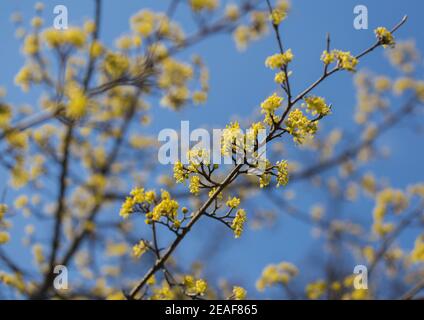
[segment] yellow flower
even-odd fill
[[[119,215],[125,219],[129,217],[130,214],[133,213],[133,208],[135,204],[133,197],[127,197],[124,203],[122,204]]]
[[[324,294],[327,287],[325,282],[322,280],[318,280],[318,281],[308,284],[306,288],[306,293],[308,298],[311,299],[318,299]]]
[[[96,58],[102,55],[104,51],[104,47],[103,46],[100,42],[101,41],[96,40],[91,43],[90,51],[90,55],[92,58]]]
[[[235,238],[239,238],[240,237],[242,232],[243,232],[244,224],[245,223],[247,219],[246,217],[246,213],[244,209],[239,209],[236,213],[235,219],[234,217],[231,227],[234,230]]]
[[[345,52],[338,50],[333,50],[332,52],[337,60],[338,62],[338,67],[345,70],[351,71],[355,71],[356,65],[358,64],[358,60],[354,57],[352,56],[350,52]]]
[[[412,262],[416,263],[420,262],[424,262],[424,235],[421,235],[416,239],[414,248],[412,252],[411,253],[411,258]]]
[[[313,116],[314,115],[327,115],[329,114],[331,110],[329,106],[326,103],[324,98],[316,96],[312,96],[304,98],[305,103],[306,101],[307,110],[311,112]]]
[[[127,57],[118,53],[107,53],[105,58],[104,60],[103,67],[106,73],[107,74],[113,78],[118,78],[122,76],[128,71],[129,65],[129,61]]]
[[[65,33],[65,38],[66,42],[78,48],[80,48],[85,44],[86,38],[86,37],[83,31],[79,28],[70,28],[66,30],[65,29],[64,35]]]
[[[28,91],[30,87],[30,84],[34,83],[38,83],[40,82],[42,78],[38,68],[35,66],[31,65],[27,65],[22,67],[16,75],[14,80],[16,85],[20,86],[23,91]]]
[[[266,287],[270,287],[277,284],[281,284],[285,285],[289,283],[292,279],[294,277],[298,274],[298,269],[292,264],[288,262],[282,262],[278,264],[271,264],[265,267],[262,272],[261,276],[256,283],[256,287],[258,291],[263,291]]]
[[[206,102],[207,100],[207,93],[203,91],[195,91],[192,96],[193,102],[196,105],[202,104]]]
[[[381,77],[377,77],[375,80],[374,86],[377,91],[385,91],[390,89],[391,87],[391,82],[388,78],[384,76],[379,76]]]
[[[233,35],[234,40],[236,44],[238,50],[244,50],[251,39],[252,37],[249,27],[242,25],[240,25],[234,30]]]
[[[195,284],[195,288],[196,294],[201,295],[203,295],[207,289],[207,285],[206,281],[205,281],[201,279],[197,280]]]
[[[122,291],[118,291],[114,292],[110,294],[106,297],[106,300],[126,300],[126,298]]]
[[[285,160],[282,161],[277,163],[277,187],[279,187],[281,185],[286,186],[289,180],[288,166],[288,162]]]
[[[8,206],[5,204],[0,204],[0,221],[5,217],[3,216],[7,213],[8,209]]]
[[[273,121],[277,121],[278,119],[275,115],[275,111],[281,106],[283,99],[284,98],[280,97],[275,93],[273,95],[269,96],[266,100],[261,103],[261,113],[266,115],[265,116],[265,122],[269,124],[270,125],[272,125]]]
[[[282,84],[286,82],[287,80],[287,78],[285,72],[283,71],[281,71],[277,73],[276,74],[274,78],[274,81],[279,84]],[[287,75],[289,76],[291,75],[291,71],[290,73],[289,71]]]
[[[374,30],[375,34],[379,41],[383,46],[385,48],[388,46],[393,46],[395,45],[395,41],[393,36],[390,31],[383,27],[379,27]]]
[[[217,0],[190,0],[190,4],[193,11],[197,12],[198,11],[205,10],[209,10],[209,11],[213,10],[219,5],[219,1]]]
[[[7,135],[6,139],[9,144],[14,148],[19,149],[27,149],[28,145],[28,134],[25,132],[21,132],[15,131]]]
[[[25,284],[23,280],[22,275],[18,273],[12,275],[4,272],[0,271],[0,283],[2,283],[6,285],[17,289],[21,293],[25,291]]]
[[[16,209],[21,209],[28,205],[29,201],[28,197],[26,195],[22,195],[15,199],[14,205]]]
[[[287,131],[292,135],[295,142],[301,144],[302,144],[307,136],[312,136],[316,133],[317,129],[317,121],[313,122],[309,120],[306,116],[304,116],[301,110],[297,109],[291,111],[286,121]]]
[[[325,50],[322,54],[321,57],[321,61],[325,62],[323,63],[327,65],[328,65],[334,62],[335,58],[334,52],[329,52]]]
[[[285,11],[278,9],[273,9],[271,14],[270,15],[270,19],[274,25],[278,25],[285,19],[287,15]]]
[[[177,215],[177,213],[179,206],[178,202],[170,198],[170,194],[166,191],[162,191],[162,195],[161,196],[162,200],[159,204],[155,206],[152,212],[152,218],[154,221],[158,221],[163,216],[165,216],[172,220],[174,220]]]
[[[24,53],[29,55],[33,55],[39,52],[39,40],[37,36],[38,35],[28,35],[25,39],[23,50]]]
[[[259,182],[260,184],[260,188],[264,188],[264,187],[268,186],[271,180],[271,175],[268,173],[263,173],[265,174],[261,175]]]
[[[80,48],[84,45],[86,41],[86,37],[83,31],[79,28],[69,28],[65,30],[60,30],[53,28],[48,29],[44,31],[43,36],[45,40],[50,47],[56,48],[63,45],[68,44]]]
[[[291,62],[294,56],[290,48],[285,53],[281,54],[282,53],[278,53],[268,57],[265,62],[266,66],[272,69],[280,69],[284,66]]]
[[[198,175],[194,175],[190,177],[190,184],[189,189],[191,194],[197,195],[199,193],[200,189],[200,177]]]
[[[234,197],[233,198],[229,198],[227,202],[226,201],[226,205],[230,208],[237,208],[240,204],[240,198]]]
[[[85,22],[83,28],[86,33],[90,34],[95,32],[96,30],[96,25],[94,21],[89,20]]]
[[[31,21],[31,25],[36,29],[39,29],[43,24],[43,20],[42,18],[37,16],[38,17],[34,17]]]
[[[124,242],[117,243],[113,243],[109,242],[106,247],[106,252],[107,256],[112,257],[120,257],[124,256],[127,252],[128,251],[128,247],[126,243]]]
[[[234,286],[232,292],[233,295],[235,300],[244,300],[246,297],[247,293],[245,289],[241,287],[237,286]]]
[[[4,244],[8,242],[9,242],[10,238],[9,234],[6,232],[0,232],[0,245]]]
[[[134,245],[132,249],[133,256],[136,258],[140,258],[148,249],[148,248],[143,240],[141,240],[138,244]]]
[[[236,147],[240,147],[242,141],[243,135],[241,131],[239,123],[237,121],[233,122],[232,122],[228,125],[227,125],[222,134],[221,145],[221,151],[223,155],[230,155],[234,149]]]
[[[132,38],[131,38],[128,36],[122,36],[116,40],[115,44],[118,49],[125,50],[130,50],[133,45],[133,43]]]
[[[66,113],[70,118],[77,119],[85,115],[87,110],[87,106],[89,105],[89,100],[82,89],[76,84],[73,83],[67,86],[66,94],[69,98],[69,102],[67,106]]]
[[[240,14],[239,10],[237,6],[238,5],[232,4],[228,4],[225,10],[225,15],[227,18],[228,19],[232,21],[236,21],[239,18]]]
[[[173,171],[174,173],[174,177],[177,183],[182,183],[188,178],[188,174],[186,173],[184,169],[184,165],[179,161],[177,161],[174,165]]]
[[[175,299],[175,295],[174,291],[170,288],[169,284],[165,281],[163,282],[163,286],[159,288],[154,288],[153,291],[152,300],[170,300]]]

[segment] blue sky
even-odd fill
[[[290,16],[282,25],[282,37],[286,48],[292,48],[296,58],[291,66],[294,71],[291,81],[293,92],[299,92],[320,75],[322,68],[319,58],[325,46],[325,36],[328,31],[331,35],[333,47],[358,53],[374,42],[373,29],[379,26],[391,27],[407,13],[409,21],[395,36],[399,39],[415,39],[420,50],[424,53],[424,42],[422,38],[424,2],[419,0],[390,1],[368,0],[359,2],[351,0],[293,0]],[[223,127],[234,117],[245,117],[254,113],[261,101],[275,90],[272,72],[264,67],[264,59],[277,51],[277,45],[271,32],[267,37],[251,44],[245,52],[238,52],[230,36],[220,35],[192,47],[183,57],[199,52],[211,71],[209,100],[205,106],[187,108],[176,114],[159,106],[157,102],[152,104],[153,122],[149,132],[154,135],[166,127],[179,129],[180,120],[190,120],[191,127]],[[305,252],[314,252],[314,239],[310,237],[310,227],[286,217],[282,217],[275,228],[248,232],[238,241],[227,241],[220,258],[213,262],[224,270],[224,274],[235,281],[239,278],[245,282],[250,292],[254,292],[253,285],[265,265],[283,260],[302,263]],[[402,187],[414,182],[422,181],[424,177],[422,166],[424,159],[424,151],[422,147],[422,138],[405,129],[383,135],[381,141],[383,145],[389,145],[395,153],[388,161],[380,161],[371,166],[379,176],[385,176],[395,187]],[[23,62],[23,57],[18,55],[20,44],[14,37],[14,28],[9,19],[11,13],[18,10],[22,12],[25,20],[32,16],[34,0],[2,0],[0,4],[0,38],[2,45],[0,52],[1,69],[0,84],[8,89],[8,101],[15,103],[33,103],[37,95],[31,94],[24,95],[11,81]],[[352,114],[355,104],[355,93],[350,73],[341,73],[330,79],[316,90],[315,94],[323,96],[334,105],[332,116],[325,119],[325,129],[339,126],[350,127]],[[128,19],[131,15],[142,8],[163,9],[167,6],[168,0],[144,1],[120,0],[105,0],[101,36],[105,43],[112,44],[115,38],[129,30]],[[68,6],[70,24],[80,24],[93,13],[91,1],[83,0],[46,1],[46,24],[53,7],[59,3]],[[211,221],[202,221],[191,237],[183,242],[178,254],[188,262],[203,250],[204,241],[197,242],[196,238],[200,237]],[[359,69],[367,69],[392,76],[397,74],[384,57],[383,49],[379,49],[360,62]],[[367,5],[369,15],[369,30],[354,30],[353,25],[353,8],[359,4]],[[298,184],[295,188],[306,209],[317,199],[302,193],[304,186]],[[181,13],[176,16],[189,31],[188,14]],[[369,214],[369,203],[359,210]],[[224,233],[229,240],[233,235]],[[170,167],[163,169],[172,172]]]

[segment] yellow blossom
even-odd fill
[[[287,15],[285,11],[278,9],[273,9],[271,14],[270,15],[270,19],[274,25],[278,25],[285,19]]]
[[[0,245],[4,244],[8,242],[9,242],[10,238],[9,234],[6,232],[0,232]]]
[[[154,221],[158,221],[163,216],[165,216],[172,220],[174,220],[176,217],[179,206],[178,202],[172,199],[171,200],[170,194],[166,191],[162,191],[162,195],[161,196],[162,200],[159,204],[155,206],[152,212],[152,218]]]
[[[335,56],[334,52],[329,52],[325,50],[322,54],[321,57],[321,61],[325,62],[323,63],[327,65],[328,65],[334,62],[335,58]]]
[[[226,207],[227,206],[230,208],[237,208],[240,204],[240,198],[234,197],[233,198],[229,198],[226,203]]]
[[[306,293],[308,298],[313,300],[318,299],[323,296],[327,287],[325,282],[322,280],[318,280],[318,281],[308,284],[306,288]]]
[[[133,208],[135,204],[133,197],[127,197],[123,204],[122,204],[119,215],[125,219],[126,217],[127,219],[132,212],[133,214]]]
[[[285,160],[282,161],[277,163],[277,187],[279,187],[281,185],[286,186],[289,180],[288,166],[288,162]]]
[[[25,38],[25,40],[23,50],[24,53],[29,55],[33,55],[39,52],[39,40],[37,35],[30,35]]]
[[[278,96],[277,93],[272,94],[274,95],[269,96],[266,100],[261,103],[261,113],[266,115],[265,116],[265,122],[269,124],[270,126],[273,122],[274,121],[278,121],[278,119],[275,115],[275,111],[281,106],[283,99],[283,98]]]
[[[290,48],[287,51],[282,54],[278,53],[268,57],[265,62],[266,66],[272,69],[280,69],[284,66],[291,62],[294,56]]]
[[[183,183],[188,177],[188,173],[185,172],[184,165],[179,161],[177,161],[174,165],[173,171],[174,173],[174,177],[177,183]]]
[[[128,71],[129,65],[129,61],[127,57],[121,54],[117,53],[114,53],[108,52],[104,60],[103,67],[106,73],[107,74],[113,78],[117,78],[122,76]]]
[[[200,177],[198,175],[194,175],[190,177],[190,184],[189,189],[191,194],[197,195],[199,193],[200,189]]]
[[[374,30],[376,36],[385,49],[388,46],[394,46],[395,43],[394,38],[390,31],[383,27],[379,27]]]
[[[68,116],[74,119],[78,119],[86,114],[88,105],[89,105],[89,100],[82,89],[78,86],[73,83],[67,87],[66,93],[69,98],[69,102],[66,111]]]
[[[203,10],[208,10],[210,11],[216,9],[216,8],[219,4],[219,1],[217,0],[189,0],[189,2],[193,11],[197,12]]]
[[[207,284],[205,280],[200,279],[196,281],[195,286],[196,293],[199,295],[203,295],[205,292],[207,288]]]
[[[239,10],[237,6],[238,5],[232,4],[228,4],[225,10],[225,15],[228,19],[232,21],[236,21],[239,18],[240,14]]]
[[[292,264],[288,262],[283,262],[276,264],[271,264],[265,267],[262,272],[261,277],[257,280],[256,285],[257,290],[262,291],[267,287],[270,287],[274,285],[279,284],[287,285],[298,273],[298,269]]]
[[[416,263],[420,262],[424,262],[424,235],[420,235],[415,241],[415,245],[413,250],[411,253],[411,258],[412,262]]]
[[[301,144],[302,144],[307,136],[312,136],[316,133],[317,129],[317,121],[311,121],[303,114],[301,110],[297,109],[291,111],[286,121],[287,131],[292,135],[295,142]]]
[[[0,223],[1,221],[4,217],[8,210],[8,206],[5,204],[0,204]]]
[[[247,219],[246,217],[246,213],[244,209],[239,209],[236,213],[235,219],[234,217],[231,227],[234,230],[235,238],[239,238],[240,237],[242,232],[243,232],[244,224],[245,223]]]
[[[234,286],[232,292],[233,295],[235,300],[244,300],[246,297],[247,293],[245,289],[241,287],[237,286]]]
[[[28,197],[26,195],[22,195],[15,199],[14,205],[16,209],[21,209],[28,205],[29,201]]]
[[[132,251],[134,257],[136,258],[140,258],[148,249],[148,248],[143,240],[140,241],[140,242],[133,246]]]
[[[303,99],[306,103],[307,110],[311,112],[313,116],[314,115],[327,115],[329,114],[331,110],[329,106],[326,103],[324,98],[316,96],[310,96]]]
[[[206,102],[207,98],[207,93],[203,91],[195,91],[192,96],[193,102],[196,105],[202,104]]]
[[[355,71],[356,65],[358,64],[358,60],[354,57],[352,56],[350,52],[345,52],[338,50],[333,50],[332,52],[337,60],[338,62],[338,67],[345,70],[351,71]]]
[[[282,84],[286,82],[287,80],[287,76],[289,76],[291,75],[291,71],[290,73],[289,71],[286,77],[286,73],[283,71],[279,71],[281,72],[276,73],[274,79],[275,82],[279,84]]]

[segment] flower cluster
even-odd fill
[[[162,191],[161,197],[161,201],[154,207],[152,212],[147,214],[146,216],[148,219],[151,217],[153,221],[159,221],[162,216],[164,216],[173,221],[177,218],[177,213],[179,206],[178,202],[175,200],[171,199],[170,193],[166,191]]]
[[[268,265],[263,271],[261,277],[257,280],[256,284],[256,288],[260,291],[264,291],[265,287],[270,287],[274,285],[279,284],[287,285],[298,273],[298,269],[293,264],[286,262],[280,262],[282,263]]]
[[[198,11],[207,10],[211,11],[216,9],[218,7],[219,3],[219,1],[217,0],[189,0],[190,4],[193,11],[198,12]]]
[[[245,289],[239,286],[234,286],[232,292],[232,294],[235,300],[244,300],[246,298],[247,292]]]
[[[395,44],[395,41],[393,36],[391,32],[384,27],[379,27],[374,30],[375,34],[378,39],[383,46],[383,47],[392,46],[392,48]]]
[[[373,227],[374,232],[379,235],[384,235],[392,231],[395,226],[391,223],[384,223],[384,218],[388,212],[391,207],[395,213],[401,213],[405,209],[406,209],[409,203],[408,197],[401,190],[391,189],[393,188],[388,188],[381,191],[377,194],[376,200],[376,204],[373,211],[374,222]]]
[[[239,238],[240,237],[242,232],[243,232],[244,225],[247,219],[245,210],[244,209],[240,209],[238,210],[237,210],[235,218],[233,219],[231,227],[234,230],[235,238]]]
[[[196,295],[204,295],[207,289],[207,282],[202,279],[195,280],[193,276],[187,275],[186,275],[183,280],[183,286],[184,284],[186,294],[191,296]]]
[[[86,36],[83,30],[80,28],[72,27],[74,28],[69,28],[65,30],[60,30],[53,28],[48,29],[44,31],[43,35],[44,39],[49,46],[53,48],[59,48],[66,45],[70,45],[79,48],[83,47],[86,42]]]
[[[135,258],[139,258],[147,251],[148,247],[144,241],[142,239],[140,242],[133,246],[132,251],[133,255]]]
[[[293,136],[293,140],[298,144],[302,144],[307,137],[312,136],[316,133],[317,129],[317,121],[312,121],[307,118],[300,109],[296,109],[291,111],[288,118],[285,122],[286,126],[286,130]]]
[[[326,103],[324,98],[316,96],[310,96],[303,99],[306,103],[306,107],[309,112],[313,115],[317,115],[324,116],[329,114],[331,110],[329,106]]]
[[[274,25],[278,26],[282,21],[286,18],[287,14],[286,12],[277,8],[273,10],[272,11],[270,15],[270,19]]]
[[[265,64],[268,68],[273,69],[280,69],[287,65],[293,60],[294,56],[290,48],[288,50],[283,53],[284,54],[278,53],[268,57],[265,62]]]
[[[282,160],[284,161],[281,161],[276,164],[277,170],[277,186],[278,188],[281,184],[282,185],[284,186],[288,184],[289,178],[288,167],[288,163],[286,160]]]
[[[233,198],[229,198],[226,203],[226,204],[229,208],[233,208],[233,209],[237,208],[240,204],[240,198],[234,197]]]
[[[350,52],[346,52],[339,50],[332,50],[331,52],[325,51],[323,53],[321,57],[321,59],[324,63],[324,64],[328,65],[334,62],[335,61],[337,61],[337,67],[348,71],[355,71],[355,69],[358,63],[358,59],[357,59],[353,56],[352,56]]]
[[[416,263],[420,262],[424,262],[424,234],[422,235],[421,235],[416,239],[414,248],[411,253],[411,261]]]
[[[276,94],[278,93],[274,93],[261,103],[261,113],[266,115],[265,116],[265,123],[271,125],[278,120],[277,116],[275,116],[275,112],[281,105],[283,100],[284,99]]]
[[[127,197],[125,201],[122,205],[120,211],[120,216],[124,218],[128,218],[130,214],[134,212],[134,207],[136,204],[140,204],[145,202],[148,204],[153,204],[156,196],[154,191],[152,190],[145,192],[144,188],[135,188],[130,192],[130,196]]]

